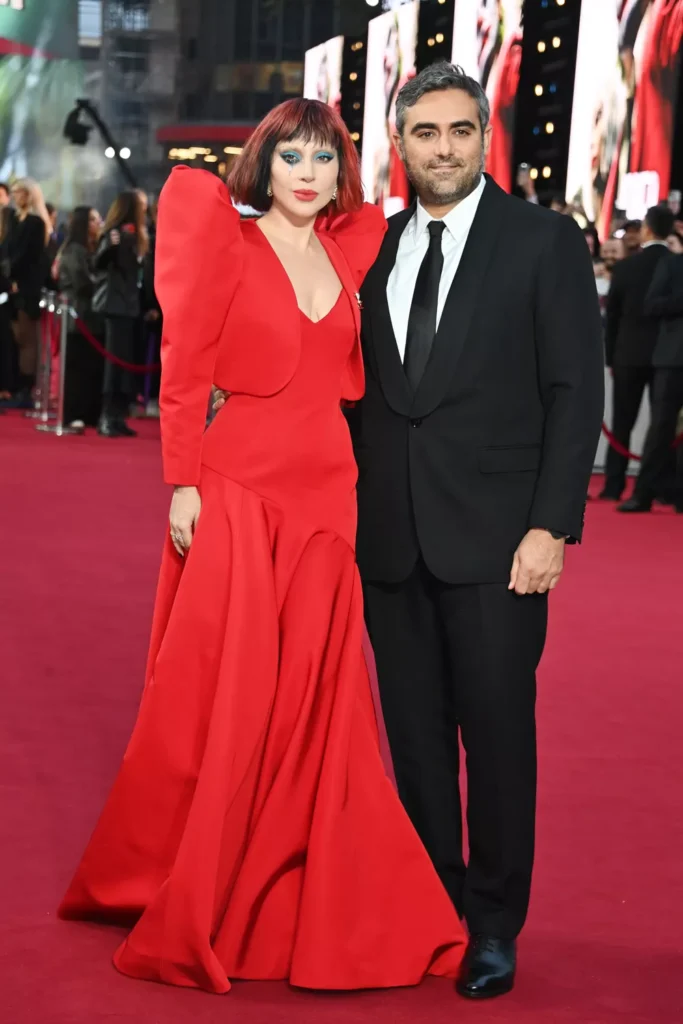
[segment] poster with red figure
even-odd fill
[[[342,68],[343,58],[344,36],[338,36],[306,51],[305,58],[304,81],[304,98],[319,100],[329,105],[339,112],[341,105]]]
[[[455,0],[452,60],[478,81],[485,89],[491,108],[492,139],[486,169],[501,187],[510,193],[513,185],[513,155],[516,103],[519,84],[523,34],[522,23],[523,0]]]
[[[393,145],[392,138],[395,127],[396,96],[403,85],[416,74],[416,54],[420,0],[414,0],[376,18],[369,22],[362,155],[362,175],[367,201],[382,205],[388,216],[406,207],[409,201],[409,186],[402,163]]]
[[[567,179],[567,200],[582,207],[588,220],[596,223],[601,239],[609,236],[616,216],[627,213],[632,174],[645,174],[658,180],[660,201],[667,198],[670,185],[675,109],[683,43],[683,0],[600,0],[582,5],[578,47]]]

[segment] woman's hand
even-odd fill
[[[110,244],[113,246],[118,246],[121,240],[121,236],[119,231],[115,229],[110,231],[109,236]]]
[[[196,486],[179,486],[174,489],[169,518],[170,522],[171,540],[177,552],[182,556],[190,549],[201,510],[201,498]]]
[[[213,398],[212,409],[216,412],[223,408],[229,398],[231,393],[219,389],[214,386],[212,390],[212,400]]]

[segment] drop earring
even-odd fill
[[[273,193],[272,188],[270,184],[269,184],[267,188],[267,196],[272,199]]]
[[[332,201],[335,202],[337,201],[338,193],[338,188],[339,187],[335,186],[332,196]]]

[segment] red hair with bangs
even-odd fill
[[[339,163],[336,210],[345,213],[359,210],[363,202],[363,194],[357,150],[342,119],[329,105],[317,100],[298,98],[283,102],[267,114],[247,141],[227,180],[228,187],[234,199],[260,211],[269,210],[272,200],[267,193],[270,180],[273,154],[278,143],[282,141],[316,142],[337,151]]]

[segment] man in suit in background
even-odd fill
[[[483,171],[490,135],[488,100],[480,85],[458,68],[442,61],[426,69],[400,90],[395,141],[420,201],[390,219],[382,249],[362,288],[366,396],[349,415],[359,469],[359,522],[357,555],[364,586],[368,627],[376,657],[382,704],[401,798],[472,938],[457,987],[462,996],[481,998],[509,992],[514,982],[517,937],[527,915],[534,851],[536,774],[535,673],[545,643],[548,596],[562,574],[565,543],[581,539],[586,496],[603,412],[603,359],[600,317],[590,254],[575,221],[505,194]],[[469,863],[465,865],[458,774],[458,733],[467,752]]]
[[[645,389],[650,389],[653,377],[652,360],[658,333],[658,321],[645,312],[645,299],[658,265],[668,255],[666,240],[673,227],[673,215],[667,208],[658,206],[648,210],[641,231],[642,250],[614,267],[606,309],[605,344],[607,366],[613,369],[613,399],[612,432],[616,440],[623,448],[628,449],[633,428],[637,419]],[[600,498],[619,502],[625,487],[628,458],[611,445],[607,454],[605,483]]]
[[[658,326],[658,335],[653,357],[654,379],[652,386],[652,404],[651,421],[633,497],[618,507],[620,512],[646,512],[651,510],[654,498],[670,491],[670,496],[677,511],[683,513],[683,448],[678,453],[678,459],[671,451],[676,436],[679,414],[683,404],[683,255],[667,255],[660,259],[644,304],[645,314],[654,317]],[[673,487],[669,482],[672,470],[674,474]]]

